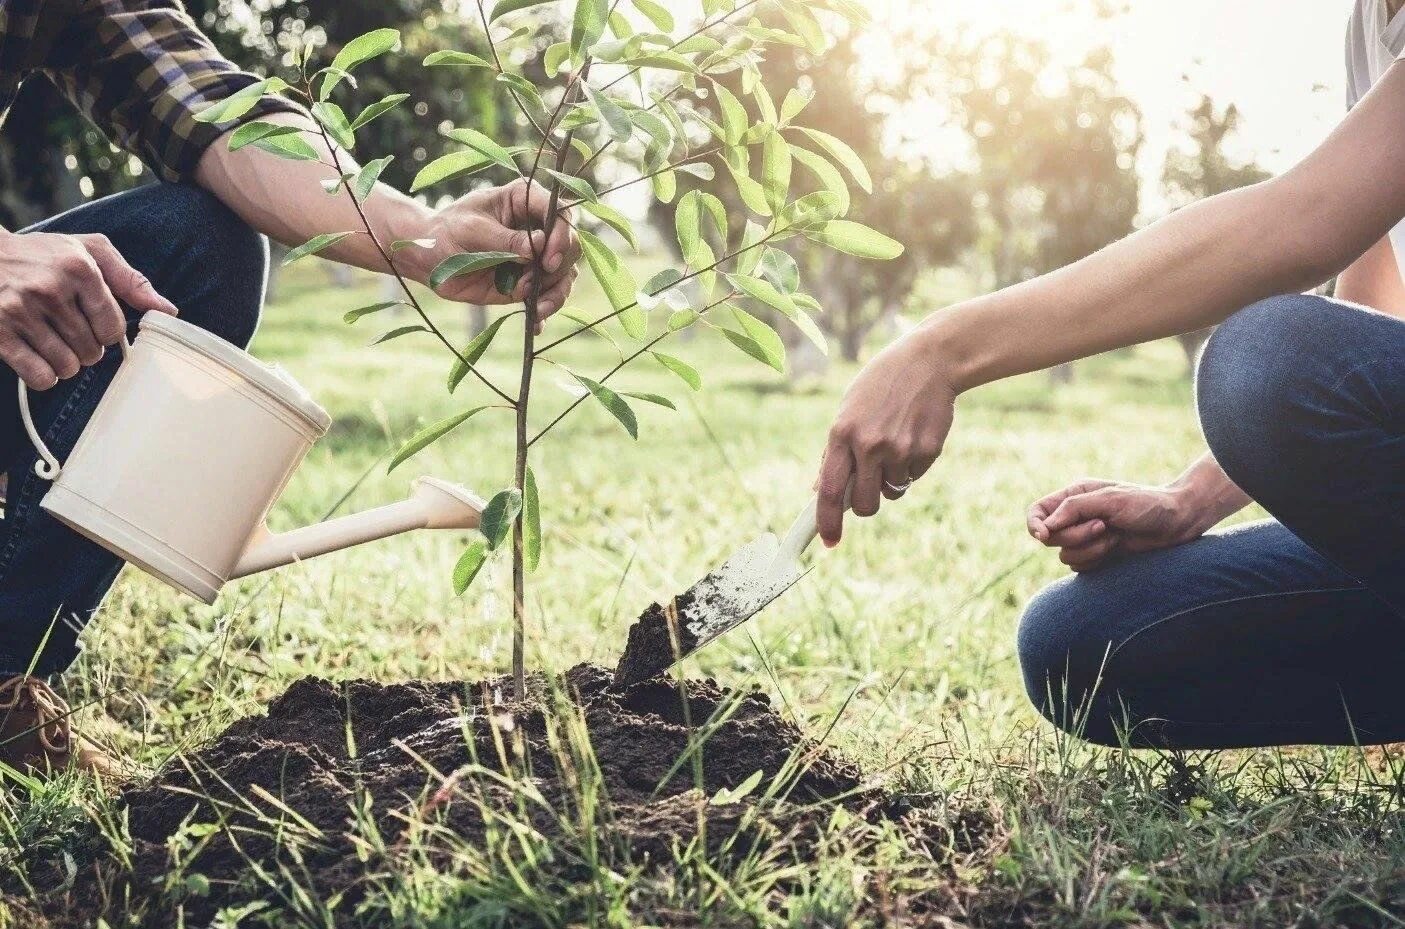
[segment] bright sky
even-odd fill
[[[1093,41],[1112,46],[1125,92],[1143,109],[1146,141],[1140,168],[1148,179],[1158,178],[1166,149],[1174,138],[1173,125],[1202,90],[1221,103],[1235,102],[1243,113],[1242,146],[1270,170],[1283,170],[1313,148],[1340,119],[1344,111],[1344,33],[1353,0],[1128,0],[1125,13],[1100,24],[1092,14],[1092,0],[881,0],[872,6],[894,4],[965,22],[983,31],[1006,28],[1044,37],[1051,47],[1074,58]]]

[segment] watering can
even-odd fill
[[[41,458],[34,471],[52,484],[40,505],[64,524],[160,580],[209,604],[228,580],[419,528],[476,529],[485,501],[464,487],[426,476],[415,481],[407,500],[275,535],[266,526],[266,515],[315,441],[326,434],[332,418],[284,370],[263,363],[228,342],[176,317],[156,312],[144,314],[135,344],[121,343],[123,362],[65,463],[58,462],[34,428],[24,381],[18,383],[23,423]]]

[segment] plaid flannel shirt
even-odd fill
[[[177,0],[0,0],[0,121],[11,106],[23,81],[34,72],[45,74],[109,138],[141,159],[167,181],[190,178],[204,149],[235,125],[275,111],[299,111],[290,101],[265,96],[249,113],[226,123],[206,124],[195,121],[195,113],[259,80],[225,59],[192,21]]]

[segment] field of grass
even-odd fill
[[[1405,908],[1405,848],[1400,833],[1401,762],[1386,754],[1324,749],[1180,756],[1089,749],[1059,737],[1034,714],[1022,692],[1012,643],[1021,603],[1063,568],[1023,532],[1026,502],[1071,479],[1090,474],[1156,482],[1172,476],[1200,447],[1181,356],[1173,346],[1156,345],[1083,363],[1073,384],[1053,389],[1042,375],[993,386],[964,399],[945,457],[905,500],[850,528],[839,550],[813,552],[813,573],[762,616],[690,660],[685,673],[767,691],[787,716],[857,761],[891,791],[924,796],[956,824],[944,849],[921,851],[878,827],[860,844],[834,843],[808,873],[769,881],[714,872],[699,887],[640,885],[604,911],[580,901],[509,918],[467,902],[459,913],[404,897],[378,925],[636,925],[665,910],[695,907],[688,925],[831,926],[858,924],[1113,926],[1398,926]],[[822,387],[792,390],[767,370],[705,336],[668,349],[702,368],[707,387],[697,395],[657,367],[620,376],[621,385],[673,396],[678,413],[640,404],[641,438],[633,443],[603,411],[588,405],[537,448],[546,537],[543,566],[531,583],[529,652],[535,667],[561,671],[584,660],[613,666],[629,623],[647,604],[681,591],[752,535],[784,527],[807,496],[829,417],[850,371],[837,366]],[[215,607],[197,605],[129,569],[85,638],[86,652],[64,686],[88,727],[148,769],[204,741],[302,676],[475,679],[507,670],[511,638],[506,563],[491,565],[464,598],[453,597],[449,574],[465,537],[421,532],[231,584]],[[336,417],[332,433],[314,450],[275,512],[275,529],[320,518],[343,501],[342,511],[396,499],[423,472],[465,483],[487,497],[509,480],[510,429],[507,415],[489,411],[392,474],[385,474],[386,454],[418,426],[470,402],[444,395],[444,353],[414,336],[369,349],[375,330],[341,324],[343,310],[382,298],[375,282],[331,290],[318,267],[285,275],[253,350],[289,369]],[[64,782],[0,797],[0,859],[18,923],[37,855],[83,867],[84,849],[67,845],[107,803],[88,787]],[[565,356],[586,373],[611,363],[609,346],[581,338]],[[570,399],[548,367],[537,384],[541,422]],[[510,327],[486,367],[510,382]],[[315,918],[268,912],[272,925],[316,924]],[[462,310],[441,306],[445,328],[462,332]],[[464,884],[463,902],[489,892]]]

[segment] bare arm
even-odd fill
[[[1405,318],[1405,286],[1402,282],[1393,248],[1387,236],[1370,248],[1338,276],[1335,295],[1339,299],[1359,304],[1393,316]]]
[[[937,458],[950,429],[956,396],[975,386],[1104,351],[1217,324],[1238,309],[1272,295],[1307,290],[1348,267],[1405,214],[1405,76],[1405,65],[1396,63],[1315,152],[1280,178],[1201,201],[1091,256],[1055,272],[940,312],[878,355],[850,387],[831,432],[819,481],[821,536],[831,546],[840,539],[845,489],[852,483],[853,511],[860,516],[876,513],[881,496],[899,497],[905,484],[925,472]]]
[[[410,246],[394,254],[395,265],[406,277],[424,284],[438,261],[458,252],[509,251],[529,262],[535,247],[542,247],[542,233],[525,231],[541,224],[547,209],[546,190],[520,182],[473,192],[441,210],[434,210],[379,182],[363,205],[379,246],[363,233],[348,236],[321,254],[332,259],[376,271],[390,270],[380,252],[399,240],[434,240],[431,247]],[[319,183],[339,175],[329,164],[339,164],[343,174],[359,167],[349,154],[338,150],[334,156],[306,118],[289,112],[267,116],[265,121],[309,126],[303,136],[322,156],[323,162],[286,160],[249,145],[231,153],[223,139],[207,147],[198,164],[195,179],[258,230],[285,244],[298,245],[318,234],[362,230],[361,220],[345,191],[328,196]],[[568,223],[557,223],[545,255],[550,277],[544,283],[539,306],[544,316],[561,307],[575,277],[576,241]],[[526,274],[510,296],[497,293],[491,270],[452,279],[438,290],[446,298],[477,303],[506,303],[524,300],[532,283]]]

